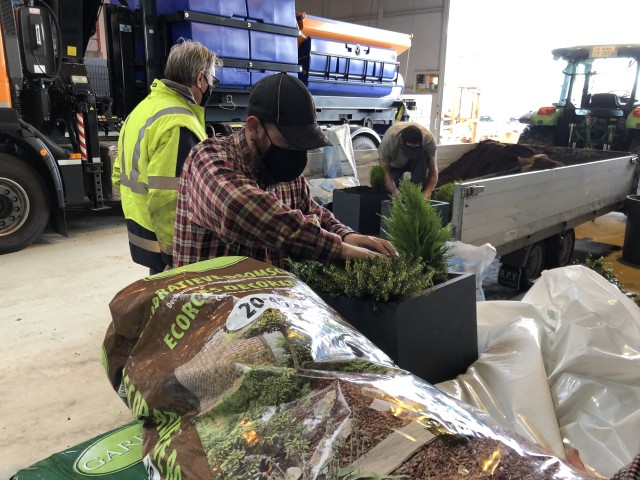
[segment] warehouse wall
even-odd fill
[[[436,134],[440,122],[435,120],[440,117],[441,112],[446,46],[446,33],[450,0],[354,0],[350,1],[338,0],[296,0],[296,10],[317,16],[400,32],[413,35],[412,48],[400,56],[400,72],[405,80],[405,94],[424,93],[416,83],[416,75],[423,73],[439,75],[439,89],[426,93],[430,97],[426,103],[430,108],[430,117],[423,122]]]

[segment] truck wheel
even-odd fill
[[[49,218],[50,205],[45,184],[35,170],[25,162],[5,154],[0,154],[0,254],[13,252],[23,249],[34,241],[43,232]]]
[[[571,262],[573,255],[575,244],[575,233],[574,229],[570,229],[562,235],[555,235],[549,238],[545,241],[546,247],[546,252],[547,260],[546,264],[547,268],[555,268],[567,266]]]
[[[376,149],[378,148],[374,140],[369,137],[365,135],[356,135],[352,140],[352,146],[354,150],[365,150]]]
[[[517,144],[527,144],[549,146],[555,146],[557,141],[554,127],[530,125],[524,128],[518,140]]]
[[[533,281],[539,277],[545,267],[546,249],[544,242],[538,242],[531,247],[525,266],[522,270],[522,274],[520,278],[520,284],[519,286],[520,290],[527,290],[531,286]]]

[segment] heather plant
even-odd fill
[[[433,285],[434,270],[424,265],[418,258],[410,260],[401,256],[394,257],[374,257],[363,259],[349,259],[342,265],[335,264],[327,265],[315,261],[289,262],[290,271],[314,290],[323,292],[333,295],[342,295],[354,298],[372,299],[377,302],[385,302],[413,296]]]

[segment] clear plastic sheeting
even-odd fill
[[[587,477],[550,452],[503,427],[481,411],[467,406],[407,372],[396,368],[388,357],[332,310],[302,282],[283,270],[243,257],[225,257],[180,268],[136,282],[119,293],[110,304],[113,319],[104,341],[104,364],[114,389],[123,397],[134,415],[144,420],[143,458],[151,479],[314,479],[353,480],[357,478],[464,478],[579,479]]]
[[[438,388],[467,403],[478,407],[505,426],[546,447],[558,457],[574,457],[577,452],[587,471],[594,476],[608,477],[630,462],[640,451],[640,318],[640,309],[614,286],[594,271],[579,265],[546,271],[520,302],[500,301],[478,303],[478,333],[480,358],[465,373],[454,380],[437,384]]]

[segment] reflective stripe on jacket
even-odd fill
[[[120,189],[122,205],[127,224],[132,257],[136,262],[161,271],[164,265],[170,265],[179,176],[188,151],[184,152],[185,133],[194,138],[192,144],[206,139],[204,124],[204,108],[188,101],[179,93],[157,79],[151,84],[151,92],[128,116],[121,130],[118,145],[118,152],[112,175],[113,184]]]

